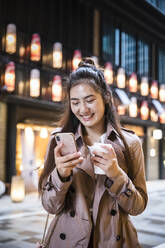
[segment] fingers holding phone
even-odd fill
[[[74,139],[74,135],[70,133],[59,133],[55,135],[55,137],[57,145],[54,152],[55,156],[55,160],[56,166],[61,177],[66,177],[70,176],[72,169],[77,166],[77,165],[83,161],[83,157],[82,157],[80,152],[77,152],[77,149],[76,144]]]

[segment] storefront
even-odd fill
[[[107,1],[79,1],[75,0],[71,1],[61,0],[38,3],[31,0],[25,3],[21,1],[9,8],[12,4],[7,0],[2,0],[2,10],[5,14],[0,16],[0,124],[0,167],[1,171],[0,178],[10,183],[12,175],[22,173],[29,181],[29,190],[35,189],[37,180],[40,170],[36,170],[38,166],[42,168],[46,147],[51,130],[56,127],[60,114],[64,112],[63,101],[65,97],[65,85],[62,81],[62,77],[67,75],[76,68],[82,57],[93,56],[98,64],[105,68],[105,76],[107,84],[111,87],[118,112],[123,126],[134,131],[142,141],[146,165],[146,175],[148,180],[161,178],[165,178],[165,105],[165,30],[164,26],[165,16],[146,1],[121,1],[119,5],[115,0]],[[159,139],[153,135],[155,129],[161,130],[163,136]],[[43,19],[46,8],[50,11],[47,20]],[[20,10],[24,13],[30,13],[28,18],[23,19]]]

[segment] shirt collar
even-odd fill
[[[106,138],[109,139],[111,138],[111,135],[115,135],[114,134],[118,136],[119,137],[120,137],[118,133],[115,129],[110,122],[108,122],[106,134]],[[75,138],[77,141],[80,137],[83,141],[82,129],[82,125],[81,122],[78,126],[77,130],[75,134]]]

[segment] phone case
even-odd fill
[[[63,156],[69,154],[71,154],[77,152],[76,142],[75,141],[74,134],[72,133],[56,133],[55,136],[56,143],[58,144],[62,142],[63,144],[62,148],[61,149],[61,155]]]

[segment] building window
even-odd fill
[[[141,76],[147,76],[148,78],[149,74],[149,44],[146,43],[141,40],[139,40],[138,42],[137,53],[138,53],[137,60],[137,73]]]
[[[165,1],[163,0],[147,0],[147,2],[151,3],[151,4],[160,10],[165,14]]]
[[[125,69],[127,73],[131,74],[131,73],[136,71],[136,39],[131,35],[127,33],[123,32],[121,34],[121,66]]]
[[[120,38],[120,33],[119,29],[113,27],[109,22],[105,20],[103,23],[103,28],[102,45],[102,54],[104,62],[110,61],[111,62],[114,64],[119,65],[119,56]]]
[[[161,84],[165,83],[165,72],[164,74],[165,70],[165,50],[161,49],[159,49],[158,56],[158,71],[159,69],[158,74],[158,80],[160,84]]]

